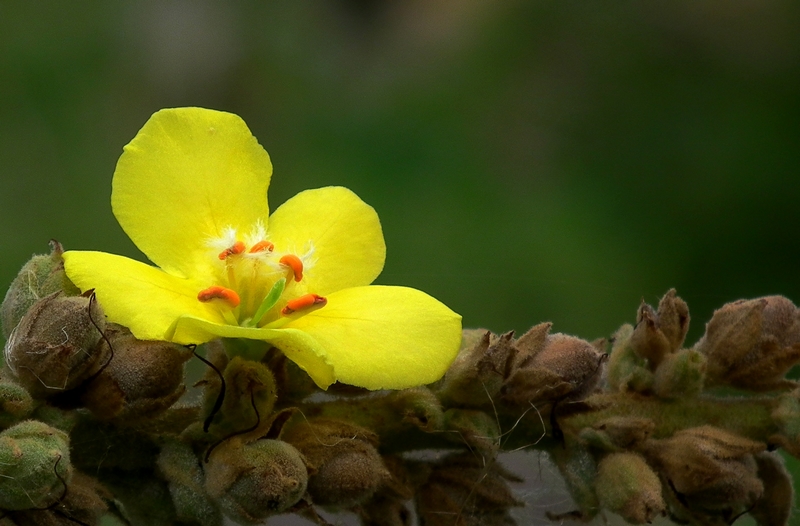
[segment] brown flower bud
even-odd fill
[[[236,356],[228,362],[223,374],[226,382],[226,390],[224,400],[220,410],[213,422],[213,430],[218,435],[223,435],[231,433],[239,433],[243,429],[254,426],[247,434],[240,436],[245,442],[249,436],[254,439],[264,436],[271,423],[267,417],[273,410],[276,400],[276,389],[274,377],[268,367],[264,364]],[[215,399],[218,390],[210,389]]]
[[[749,509],[763,494],[764,486],[758,475],[754,455],[765,450],[766,444],[744,438],[711,426],[703,426],[679,431],[669,439],[648,441],[644,448],[645,455],[667,481],[675,507],[679,508],[677,516],[708,515],[736,515]]]
[[[797,383],[783,378],[789,369],[800,361],[800,311],[788,300],[777,295],[751,300],[741,300],[727,304],[716,311],[706,327],[706,333],[694,347],[708,357],[708,381],[713,384],[722,384],[753,391],[764,391],[797,387]]]
[[[788,525],[794,502],[794,492],[791,478],[780,456],[775,453],[763,452],[754,456],[758,467],[758,475],[764,486],[764,492],[762,497],[748,513],[757,521],[760,526],[783,526]]]
[[[651,370],[655,369],[667,355],[679,349],[685,338],[689,325],[689,314],[688,307],[684,301],[676,295],[675,289],[671,289],[664,295],[659,304],[657,311],[642,301],[637,314],[637,322],[630,340],[631,348],[641,357],[647,359]]]
[[[12,333],[5,347],[5,355],[7,367],[19,382],[35,397],[53,396],[75,388],[97,371],[104,364],[107,352],[99,345],[105,325],[105,319],[102,310],[97,302],[82,296],[65,296],[60,292],[56,292],[35,303],[23,317]]]
[[[470,454],[457,454],[446,457],[435,465],[427,481],[419,490],[416,495],[417,512],[422,524],[429,526],[449,526],[455,524],[498,526],[511,524],[510,508],[522,506],[523,503],[516,499],[508,486],[508,482],[520,482],[521,479],[504,469],[495,461],[486,466],[480,458]]]
[[[628,522],[634,524],[650,523],[656,516],[665,512],[666,506],[662,497],[660,480],[641,455],[629,452],[620,452],[605,456],[599,463],[595,484],[598,498],[602,507],[620,515]]]
[[[101,419],[124,419],[151,417],[165,410],[178,400],[185,390],[183,382],[183,365],[192,355],[191,351],[182,346],[166,342],[137,340],[126,328],[116,325],[110,325],[106,333],[114,352],[113,357],[106,367],[87,385],[82,400],[86,407],[92,411],[95,416]]]
[[[445,375],[440,390],[442,400],[449,405],[462,405],[476,407],[490,406],[492,399],[500,390],[508,374],[510,365],[517,351],[512,345],[513,331],[499,336],[487,331],[478,329],[463,331],[461,350]]]
[[[386,526],[412,526],[412,515],[406,504],[416,493],[411,474],[406,466],[406,461],[398,456],[385,456],[384,463],[390,475],[386,481],[370,499],[354,509],[358,514],[363,524]],[[420,470],[416,469],[413,474],[420,476]]]
[[[244,444],[237,438],[232,438],[213,450],[205,467],[205,489],[227,516],[242,524],[259,524],[269,516],[286,511],[298,502],[306,491],[307,481],[307,472],[302,456],[294,447],[283,441],[266,439]]]
[[[8,340],[13,330],[32,305],[41,299],[56,292],[63,292],[67,295],[76,295],[81,292],[66,277],[62,258],[63,248],[56,240],[50,240],[51,253],[47,255],[36,255],[23,266],[16,278],[12,282],[0,307],[0,317],[2,321],[2,332]]]
[[[378,438],[374,433],[364,428],[339,420],[319,418],[293,426],[283,435],[283,439],[297,448],[304,456],[309,471],[308,490],[316,504],[342,508],[350,507],[369,499],[389,477],[389,473],[376,449]]]
[[[579,436],[587,445],[603,450],[611,452],[634,448],[648,439],[655,428],[655,423],[651,420],[646,418],[626,417],[619,416],[609,418],[599,422],[590,428],[585,428],[580,431]]]
[[[575,400],[584,397],[595,389],[601,379],[605,355],[589,342],[572,336],[557,333],[544,337],[544,344],[537,353],[517,364],[504,388],[504,396],[508,401],[521,405],[526,405],[536,401],[564,399]]]

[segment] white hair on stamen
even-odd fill
[[[250,232],[245,238],[245,242],[248,247],[251,247],[259,242],[264,241],[268,239],[267,230],[262,219],[258,219],[252,228]]]
[[[222,229],[222,234],[218,237],[209,237],[206,241],[205,245],[218,251],[222,251],[233,246],[237,240],[237,230],[231,226],[227,226]]]

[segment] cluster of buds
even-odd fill
[[[426,526],[512,525],[523,502],[511,488],[522,480],[502,465],[500,454],[523,447],[546,452],[558,468],[574,500],[573,509],[549,511],[551,520],[590,520],[598,515],[615,514],[635,525],[666,516],[681,524],[726,526],[747,513],[761,526],[786,526],[794,503],[791,479],[776,448],[800,458],[800,384],[784,376],[800,359],[800,311],[787,299],[775,296],[727,304],[715,312],[702,338],[692,346],[684,346],[690,320],[688,305],[671,289],[655,308],[642,302],[634,324],[621,326],[609,340],[589,341],[551,331],[552,323],[540,323],[521,335],[465,330],[461,351],[443,379],[433,384],[394,392],[372,392],[336,385],[323,394],[301,369],[268,344],[249,355],[264,356],[260,362],[233,357],[237,340],[206,343],[188,384],[186,365],[196,349],[165,342],[137,340],[127,328],[107,322],[101,306],[91,294],[81,295],[64,276],[60,244],[48,255],[35,257],[19,273],[0,308],[6,343],[0,382],[0,526],[98,524],[108,513],[127,525],[182,524],[189,526],[258,525],[277,513],[295,513],[321,525],[328,524],[317,509],[353,512],[365,526],[407,526],[415,521]]]

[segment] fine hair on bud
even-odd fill
[[[53,396],[75,388],[99,370],[105,363],[108,351],[100,345],[106,325],[103,312],[97,301],[85,296],[65,296],[60,292],[55,292],[36,302],[23,317],[12,333],[4,348],[6,366],[16,379],[35,397]]]

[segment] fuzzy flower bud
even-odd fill
[[[205,468],[205,489],[227,516],[242,524],[259,524],[269,516],[286,511],[299,501],[307,488],[307,471],[301,454],[290,444],[277,440],[260,440],[245,445],[235,437],[223,443],[213,451]]]
[[[9,510],[21,510],[46,507],[58,500],[71,477],[72,471],[69,456],[68,436],[63,432],[38,421],[29,420],[16,425],[0,433],[0,509]]]
[[[378,440],[377,435],[368,430],[344,421],[320,418],[294,426],[283,435],[283,439],[295,446],[304,456],[309,471],[308,490],[316,504],[344,508],[351,507],[370,498],[389,477],[389,473],[376,449]]]
[[[618,416],[602,420],[593,426],[582,429],[579,434],[580,439],[588,445],[604,451],[615,452],[636,447],[648,439],[655,428],[655,424],[651,419],[623,416]]]
[[[631,325],[625,323],[616,333],[613,339],[614,343],[609,358],[607,380],[612,391],[626,392],[631,391],[642,393],[648,393],[652,391],[655,378],[653,373],[649,368],[647,360],[635,352],[631,344],[631,340],[634,329]]]
[[[191,445],[174,439],[166,441],[159,455],[157,463],[160,472],[169,484],[169,489],[177,518],[181,523],[194,524],[201,526],[222,526],[223,520],[221,512],[205,492],[203,471],[199,459],[192,449]]]
[[[664,295],[659,304],[657,311],[643,301],[640,306],[637,315],[636,325],[630,339],[630,344],[635,353],[647,360],[653,371],[667,355],[677,350],[682,345],[689,327],[690,316],[687,304],[676,295],[675,289],[671,289]]]
[[[19,322],[6,343],[5,356],[7,367],[20,383],[35,397],[52,396],[75,388],[97,371],[105,361],[106,353],[98,344],[102,337],[101,331],[105,329],[105,319],[102,310],[97,302],[82,296],[65,296],[60,292],[55,292],[34,304]]]
[[[29,416],[33,409],[33,400],[29,393],[22,387],[14,383],[3,380],[0,380],[0,427],[4,428],[12,425]]]
[[[463,330],[461,349],[445,375],[441,388],[441,397],[444,402],[465,406],[481,407],[490,405],[490,401],[500,390],[507,376],[509,366],[517,351],[512,345],[513,331],[497,336],[486,330]]]
[[[81,292],[66,277],[62,258],[63,248],[56,240],[50,241],[51,253],[47,255],[36,255],[23,266],[16,278],[12,282],[0,307],[0,318],[2,322],[2,332],[8,340],[13,330],[31,306],[42,298],[56,292],[62,292],[68,295],[76,295]]]
[[[753,391],[766,391],[790,387],[797,387],[797,383],[783,378],[789,369],[800,361],[800,312],[790,300],[780,296],[770,296],[752,300],[741,300],[726,304],[716,311],[706,327],[706,333],[694,347],[708,357],[708,380],[714,384],[722,384]]]
[[[550,324],[543,324],[533,328],[514,343],[521,351],[504,389],[504,397],[513,404],[524,405],[537,401],[563,399],[576,400],[584,397],[595,389],[602,376],[605,355],[587,341],[559,333],[548,335]],[[535,352],[525,353],[526,343],[532,340],[540,341]]]
[[[789,524],[789,518],[794,507],[794,491],[791,478],[780,456],[775,453],[763,452],[756,455],[755,459],[758,467],[758,475],[764,486],[764,492],[762,497],[749,512],[752,517],[756,519],[757,523],[762,526],[783,526]]]
[[[249,426],[256,425],[248,434],[240,436],[245,440],[249,437],[257,438],[264,436],[270,425],[270,420],[266,417],[272,412],[276,399],[276,388],[274,376],[266,365],[237,356],[230,360],[223,373],[226,383],[226,392],[222,407],[214,422],[214,431],[218,434],[236,433]],[[216,395],[217,390],[209,389],[207,393]]]
[[[110,325],[106,333],[114,352],[113,358],[103,370],[88,385],[82,399],[84,404],[100,419],[136,418],[153,416],[165,410],[178,400],[185,390],[183,382],[183,365],[191,356],[191,351],[184,347],[166,342],[137,340],[126,328],[116,325]]]
[[[683,349],[675,353],[667,355],[656,370],[654,386],[655,394],[663,398],[686,398],[698,396],[703,391],[706,368],[706,356],[694,349]]]
[[[521,482],[518,477],[504,469],[495,461],[486,466],[480,458],[469,454],[450,455],[436,464],[427,481],[418,491],[416,495],[417,512],[420,518],[420,523],[429,526],[449,526],[454,524],[496,526],[511,524],[510,508],[524,505],[516,499],[508,486],[508,482]],[[454,522],[455,517],[461,517],[461,522]]]
[[[711,426],[703,426],[679,431],[669,439],[648,441],[644,448],[645,455],[668,482],[679,516],[690,516],[700,514],[740,513],[750,508],[763,495],[764,487],[758,476],[758,470],[754,455],[765,450],[765,444],[744,438]]]
[[[598,466],[597,477],[595,482],[598,499],[603,507],[622,516],[628,522],[634,524],[650,523],[656,516],[665,512],[666,508],[661,492],[661,484],[659,479],[641,455],[627,452],[609,454],[601,460]]]

